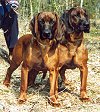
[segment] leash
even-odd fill
[[[4,34],[6,34],[8,32],[8,28],[5,32],[4,30]]]

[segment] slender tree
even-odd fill
[[[83,5],[83,0],[81,0],[80,7],[84,6]]]
[[[30,7],[31,19],[33,16],[33,9],[32,4],[32,0],[30,0]]]

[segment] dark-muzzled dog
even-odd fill
[[[58,28],[61,30],[62,30],[62,38],[60,42],[59,40],[58,51],[58,62],[57,67],[60,73],[60,75],[65,83],[66,84],[68,84],[68,82],[65,76],[65,70],[68,69],[76,69],[74,68],[78,67],[80,71],[81,81],[80,96],[81,100],[89,101],[89,99],[86,92],[86,88],[87,78],[88,70],[87,66],[88,54],[87,50],[84,45],[83,41],[84,41],[83,33],[89,33],[90,28],[90,24],[88,15],[85,9],[78,7],[77,8],[73,8],[69,10],[67,10],[62,14],[61,19],[61,25],[62,29]],[[57,78],[58,80],[58,77]]]
[[[13,57],[9,67],[4,81],[4,85],[9,86],[11,77],[11,75],[13,72],[13,71],[17,69],[17,68],[21,63],[22,61],[21,76],[21,82],[20,91],[19,104],[27,100],[26,95],[28,83],[28,74],[34,67],[34,69],[39,71],[42,70],[49,70],[50,74],[50,103],[54,106],[58,106],[61,104],[57,101],[58,85],[57,79],[58,71],[57,65],[58,63],[58,52],[57,45],[60,35],[58,28],[59,28],[59,20],[57,14],[50,12],[42,12],[38,14],[31,20],[30,27],[30,28],[34,36],[30,35],[26,35],[19,39],[14,49],[13,53]],[[26,41],[25,39],[26,37]],[[29,37],[29,41],[28,39]],[[30,39],[31,38],[33,39]]]
[[[61,67],[60,72],[60,73],[62,77],[66,84],[67,80],[64,74],[66,69],[76,69],[74,68],[78,67],[80,71],[81,82],[80,93],[80,97],[82,100],[86,100],[88,101],[89,99],[87,95],[86,88],[87,83],[88,67],[87,68],[88,53],[87,48],[85,48],[84,44],[83,40],[84,42],[83,32],[88,33],[89,33],[90,28],[90,24],[88,15],[85,9],[78,7],[74,8],[69,9],[71,10],[67,10],[62,14],[61,18],[62,24],[61,26],[63,31],[63,39],[60,45],[59,46],[59,66]]]

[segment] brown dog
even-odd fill
[[[81,8],[77,7],[78,8],[73,8],[64,12],[61,17],[61,22],[62,20],[61,26],[62,24],[62,40],[58,42],[60,42],[60,44],[58,46],[58,62],[57,67],[63,80],[66,83],[64,84],[68,83],[66,78],[65,77],[65,70],[68,69],[76,69],[74,68],[78,67],[80,71],[81,81],[80,96],[81,100],[83,100],[88,101],[89,99],[86,92],[86,88],[87,78],[88,70],[87,66],[88,54],[87,50],[84,45],[83,40],[84,42],[83,32],[89,33],[90,25],[88,16],[86,10],[85,10]],[[58,76],[57,74],[57,78],[58,80]]]
[[[59,67],[59,71],[62,78],[66,85],[67,84],[68,84],[67,80],[65,76],[65,70],[68,69],[76,69],[74,68],[78,67],[80,71],[81,82],[80,95],[81,100],[85,100],[88,101],[89,99],[86,92],[87,75],[88,73],[87,63],[88,57],[88,52],[84,45],[83,40],[84,42],[83,32],[88,33],[89,33],[90,28],[90,24],[88,15],[85,9],[78,7],[77,8],[73,8],[69,10],[67,10],[62,14],[61,18],[62,24],[61,22],[62,30],[62,40],[58,42],[60,42],[60,44],[58,46],[58,54],[59,58],[57,66],[58,69]]]
[[[57,44],[60,36],[58,35],[60,34],[58,29],[59,27],[59,20],[57,14],[50,12],[41,12],[33,18],[30,24],[30,28],[34,36],[30,35],[31,34],[25,35],[19,39],[14,49],[13,53],[13,57],[9,67],[7,71],[6,77],[4,81],[4,83],[7,87],[10,83],[11,73],[12,75],[13,71],[21,64],[22,61],[21,76],[21,80],[20,95],[19,102],[21,103],[25,101],[26,101],[26,94],[28,82],[28,74],[32,69],[33,71],[36,70],[36,71],[43,70],[49,70],[50,74],[50,103],[54,106],[58,106],[60,105],[58,101],[57,102],[58,85],[57,80],[58,70],[57,66],[58,62],[58,53]],[[33,69],[34,67],[34,70]]]
[[[78,67],[80,71],[81,82],[80,93],[80,98],[83,100],[89,100],[89,99],[86,92],[87,75],[88,73],[87,63],[88,57],[88,52],[84,45],[83,40],[84,42],[83,32],[89,33],[90,26],[89,19],[88,15],[87,14],[86,10],[82,9],[84,8],[76,7],[78,8],[73,8],[64,12],[61,17],[62,23],[63,35],[63,40],[59,46],[59,67],[61,67],[60,72],[60,73],[62,77],[66,84],[65,71],[67,69],[76,69],[74,68]]]

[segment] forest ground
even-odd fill
[[[11,84],[9,88],[8,88],[3,85],[3,81],[5,77],[6,71],[9,66],[8,62],[7,61],[7,54],[8,50],[6,45],[2,31],[1,29],[0,32],[0,76],[0,112],[100,112],[100,33],[99,36],[92,36],[89,34],[85,34],[85,45],[87,46],[89,54],[88,65],[88,74],[87,89],[87,93],[91,100],[91,102],[81,102],[79,98],[80,90],[80,74],[79,69],[71,70],[66,70],[66,76],[69,81],[71,81],[71,84],[65,87],[67,88],[59,92],[59,100],[61,103],[62,104],[60,108],[55,108],[50,105],[49,105],[47,97],[49,97],[49,93],[48,74],[42,84],[41,83],[40,79],[41,81],[42,74],[40,73],[37,77],[36,81],[36,85],[28,88],[27,97],[27,101],[23,104],[19,105],[18,102],[19,93],[20,87],[20,66],[13,74],[11,80]],[[5,54],[5,56],[1,56],[4,54]]]

